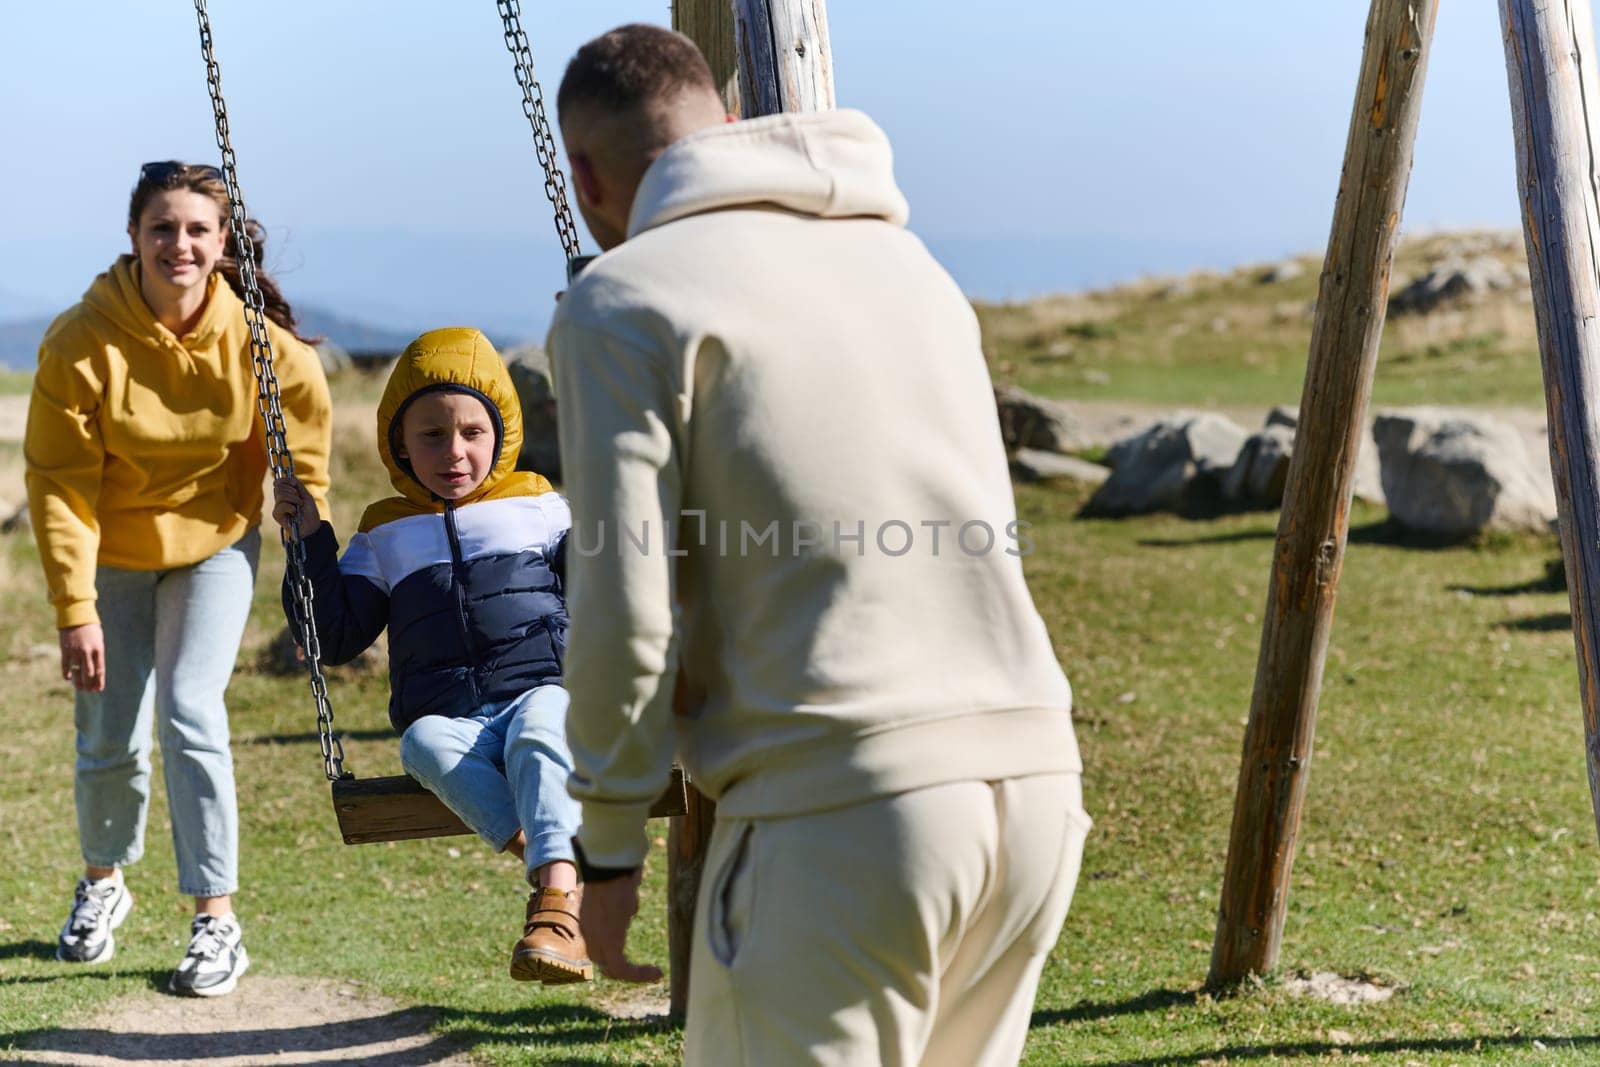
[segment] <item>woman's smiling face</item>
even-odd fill
[[[139,257],[146,285],[153,284],[174,294],[203,285],[224,254],[226,231],[216,203],[205,195],[184,188],[155,193],[144,208],[136,228],[130,228],[133,251]]]

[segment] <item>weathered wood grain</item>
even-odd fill
[[[733,0],[731,22],[729,0],[678,0],[673,6],[673,27],[691,37],[706,56],[726,93],[728,85],[714,56],[737,56],[738,104],[729,111],[750,118],[782,112],[832,109],[834,102],[831,49],[828,42],[825,0]],[[715,820],[715,804],[689,784],[684,817],[672,819],[669,830],[668,917],[671,1015],[683,1019],[687,1008],[694,913],[706,852]],[[685,698],[687,689],[680,677],[674,708]]]
[[[733,5],[728,0],[676,0],[672,5],[672,28],[692,39],[705,56],[723,96],[724,105],[731,114],[741,115]]]
[[[1546,394],[1551,454],[1576,648],[1591,799],[1600,826],[1600,575],[1600,323],[1600,202],[1591,102],[1598,102],[1593,21],[1589,0],[1501,0],[1500,7],[1516,150],[1518,186]]]
[[[706,856],[716,817],[716,805],[690,784],[687,794],[685,814],[670,820],[668,839],[668,913],[670,985],[670,1016],[680,1020],[686,1016],[691,976],[690,960],[692,951],[695,909]]]
[[[1280,518],[1249,721],[1246,732],[1208,985],[1227,985],[1275,967],[1281,942],[1290,873],[1307,785],[1317,705],[1346,539],[1356,460],[1362,437],[1386,306],[1393,254],[1411,166],[1424,74],[1437,12],[1437,0],[1372,0],[1361,67],[1331,231],[1320,282],[1297,437]]]
[[[835,106],[834,78],[825,0],[734,0],[742,115],[752,117],[777,113],[828,110]]]
[[[331,783],[333,803],[341,834],[346,845],[467,834],[472,832],[459,817],[432,793],[408,775],[339,780]],[[681,768],[674,766],[669,784],[650,810],[650,818],[681,816],[687,811],[687,779]]]

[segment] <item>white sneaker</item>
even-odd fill
[[[187,995],[212,997],[225,995],[233,991],[239,978],[248,969],[249,959],[241,939],[241,928],[235,916],[231,913],[225,916],[196,915],[191,927],[191,939],[185,955],[170,979],[169,988],[172,992]]]
[[[133,899],[125,886],[120,868],[110,877],[93,881],[81,877],[75,886],[74,901],[69,917],[58,938],[56,956],[61,962],[98,963],[111,959],[115,952],[114,929],[121,925],[131,910]]]

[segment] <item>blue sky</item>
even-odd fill
[[[867,109],[890,134],[917,229],[971,293],[990,298],[1016,297],[1207,265],[1225,266],[1317,249],[1326,238],[1368,6],[1355,0],[1286,6],[1261,0],[1108,4],[1069,0],[833,0],[829,15],[840,105]],[[223,3],[211,11],[246,201],[272,234],[268,257],[291,296],[410,330],[455,320],[528,335],[540,331],[563,268],[494,5],[487,0],[287,0]],[[191,5],[90,0],[73,4],[8,4],[0,50],[0,142],[0,319],[64,307],[122,247],[126,195],[144,159],[217,157]],[[1516,224],[1512,137],[1495,5],[1442,4],[1406,217],[1406,229]],[[537,65],[551,99],[566,60],[580,42],[622,21],[670,21],[663,0],[573,0],[523,5]]]

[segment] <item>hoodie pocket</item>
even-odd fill
[[[755,866],[751,856],[755,823],[747,821],[738,831],[726,857],[716,870],[707,907],[707,935],[712,954],[723,967],[733,967],[750,932],[755,893]]]

